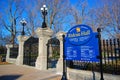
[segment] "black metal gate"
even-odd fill
[[[47,47],[47,68],[55,68],[56,66],[56,64],[60,56],[60,43],[58,39],[56,38],[50,38],[52,39],[48,40]]]
[[[14,46],[13,48],[10,48],[10,58],[17,58],[18,54],[18,46]]]
[[[26,42],[25,40],[24,47],[24,57],[23,64],[31,66],[35,66],[35,64],[38,54],[38,38],[30,37]]]

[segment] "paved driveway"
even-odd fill
[[[54,73],[56,72],[53,71],[49,71],[51,70],[47,71],[43,71],[36,69],[32,67],[24,66],[19,66],[11,64],[9,65],[0,65],[0,80],[60,80],[60,78],[61,76]]]

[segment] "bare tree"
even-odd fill
[[[96,17],[96,22],[98,26],[103,28],[103,30],[107,32],[109,36],[110,37],[115,38],[117,34],[120,34],[120,7],[119,3],[120,5],[120,0],[115,0],[117,1],[113,0],[102,0],[102,5],[99,6],[99,8],[97,8],[95,12],[96,14],[95,13]]]
[[[9,43],[10,41],[10,35],[9,34],[5,34],[6,31],[5,30],[4,31],[5,27],[4,28],[1,20],[0,21],[0,45],[5,46],[5,44]],[[0,17],[1,19],[1,15]]]
[[[5,28],[10,34],[11,35],[10,42],[10,43],[14,45],[16,37],[17,32],[17,28],[18,20],[22,12],[22,8],[20,6],[20,0],[14,0],[16,1],[10,0],[8,2],[8,6],[6,6],[4,7],[4,11],[2,15],[1,22],[2,20],[2,24]]]
[[[71,15],[73,16],[74,20],[75,20],[73,24],[80,24],[85,23],[87,16],[88,12],[87,9],[88,3],[87,5],[87,0],[79,0],[76,4],[71,7]]]
[[[25,10],[27,14],[26,18],[27,16],[27,23],[26,30],[29,35],[34,36],[35,34],[35,29],[40,26],[40,18],[38,17],[39,15],[39,13],[37,1],[33,0],[31,0],[28,4],[28,1],[27,1],[24,3],[28,6],[24,6],[27,8]]]
[[[51,28],[52,30],[53,28],[54,33],[56,33],[61,30],[63,30],[63,26],[64,28],[63,24],[68,21],[70,20],[66,19],[67,14],[68,16],[67,12],[69,11],[69,0],[35,0],[37,1],[33,0],[33,1],[31,0],[30,4],[29,2],[25,2],[27,3],[26,9],[27,13],[27,22],[28,20],[27,28],[27,32],[31,35],[33,36],[35,31],[34,31],[36,28],[41,26],[43,21],[42,17],[43,17],[41,12],[41,8],[44,4],[47,5],[48,11],[48,15],[47,13],[46,20],[47,26]]]

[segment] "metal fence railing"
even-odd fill
[[[102,55],[104,68],[110,67],[108,68],[110,68],[112,73],[115,74],[113,73],[118,73],[118,72],[120,65],[120,40],[118,39],[110,39],[108,40],[103,40],[101,41],[102,45],[101,47],[102,49]]]
[[[14,48],[10,48],[10,58],[17,58],[18,54],[18,47],[12,47]]]
[[[111,39],[107,40],[101,40],[101,46],[102,52],[103,66],[103,72],[105,73],[116,74],[120,74],[120,39]],[[99,71],[98,72],[100,71],[100,66],[99,65],[101,64],[97,63],[88,62],[74,61],[67,61],[67,66],[74,69],[89,70]]]

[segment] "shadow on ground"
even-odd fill
[[[4,76],[0,76],[0,80],[15,80],[23,75],[2,75]]]

